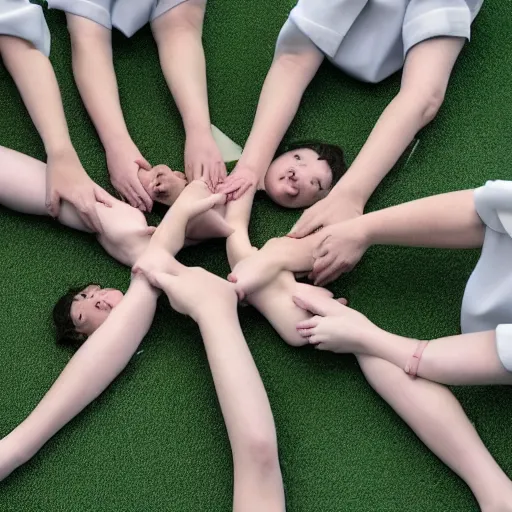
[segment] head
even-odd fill
[[[121,291],[109,288],[103,288],[92,284],[82,288],[72,288],[58,301],[53,310],[53,318],[57,333],[57,343],[68,344],[76,347],[82,344],[106,319],[114,307],[118,305],[124,295]]]
[[[334,185],[346,171],[346,166],[342,149],[338,146],[316,142],[307,142],[292,145],[274,159],[265,175],[264,184],[265,190],[272,200],[283,207],[292,208],[302,208],[310,206],[326,196]]]
[[[139,180],[146,191],[153,201],[163,203],[168,205],[172,205],[187,184],[185,174],[181,172],[171,170],[168,166],[161,164],[149,169],[139,168],[138,174]]]

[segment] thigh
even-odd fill
[[[452,70],[465,42],[465,38],[455,37],[437,37],[419,43],[410,49],[405,60],[401,86],[401,90],[417,89],[437,92],[444,96]]]

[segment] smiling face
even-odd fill
[[[301,208],[310,206],[326,196],[331,188],[333,178],[331,169],[326,160],[319,160],[319,155],[313,150],[306,147],[284,153],[272,162],[265,176],[264,185],[265,190],[272,200],[283,207],[292,208]]]
[[[77,332],[87,335],[91,335],[106,319],[114,307],[116,307],[123,298],[123,293],[119,290],[108,288],[103,289],[96,285],[91,285],[80,291],[74,298],[70,310],[70,317],[74,325]]]
[[[148,170],[139,167],[138,176],[139,180],[146,191],[152,200],[169,205],[172,205],[187,184],[185,175],[181,172],[171,170],[167,165],[158,165]]]

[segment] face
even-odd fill
[[[265,190],[272,200],[283,207],[292,208],[301,208],[310,206],[327,195],[332,183],[332,172],[326,160],[319,160],[316,152],[310,149],[302,148],[285,153],[273,161],[268,170],[265,177]]]
[[[75,297],[71,307],[70,314],[72,320],[78,332],[88,335],[90,335],[104,322],[114,307],[116,307],[123,298],[123,294],[121,291],[109,288],[103,289],[96,285],[90,285],[79,293]]]
[[[172,171],[167,165],[158,165],[148,170],[140,168],[138,174],[139,180],[152,200],[166,204],[172,204],[176,199],[187,184],[185,174],[178,171]]]

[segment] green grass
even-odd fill
[[[126,370],[100,398],[59,433],[31,461],[0,485],[0,511],[229,511],[232,498],[232,466],[229,446],[198,330],[192,322],[166,309],[159,312],[150,333]],[[413,433],[368,386],[353,356],[338,356],[288,348],[256,311],[246,307],[239,312],[243,329],[266,387],[276,421],[288,507],[292,512],[385,511],[470,511],[478,508],[467,486],[423,446]],[[53,303],[69,285],[92,281],[126,290],[130,272],[107,256],[91,236],[71,231],[47,219],[26,217],[1,208],[0,379],[0,436],[5,435],[27,416],[64,367],[71,354],[54,346],[50,314]],[[511,179],[512,69],[506,58],[512,54],[512,11],[510,2],[487,1],[473,27],[473,39],[457,62],[443,109],[434,123],[419,134],[420,143],[409,162],[384,180],[368,206],[375,209],[432,194],[478,186],[488,179]],[[387,329],[403,335],[431,338],[458,332],[460,305],[465,283],[479,255],[473,251],[440,251],[381,247],[370,250],[355,272],[331,285],[334,292],[349,297],[353,306]],[[212,121],[241,145],[247,139],[263,79],[270,64],[278,31],[294,1],[209,2],[204,31]],[[136,143],[150,161],[182,168],[184,137],[180,118],[160,71],[155,43],[147,26],[130,40],[114,35],[114,53],[121,97],[127,123]],[[310,87],[286,140],[316,138],[342,144],[351,162],[383,109],[399,88],[399,75],[375,86],[358,83],[325,64]],[[71,72],[70,44],[62,12],[45,11],[52,34],[52,61],[60,83],[73,141],[87,171],[103,186],[109,187],[103,150],[80,100]],[[454,389],[487,446],[508,474],[512,476],[512,448],[510,437],[512,391],[507,387]],[[0,144],[45,160],[42,144],[5,69],[0,67]],[[261,198],[255,205],[250,237],[257,246],[270,237],[286,233],[298,216],[298,212],[285,212]],[[214,242],[182,252],[181,259],[226,276],[228,269],[223,244]]]

